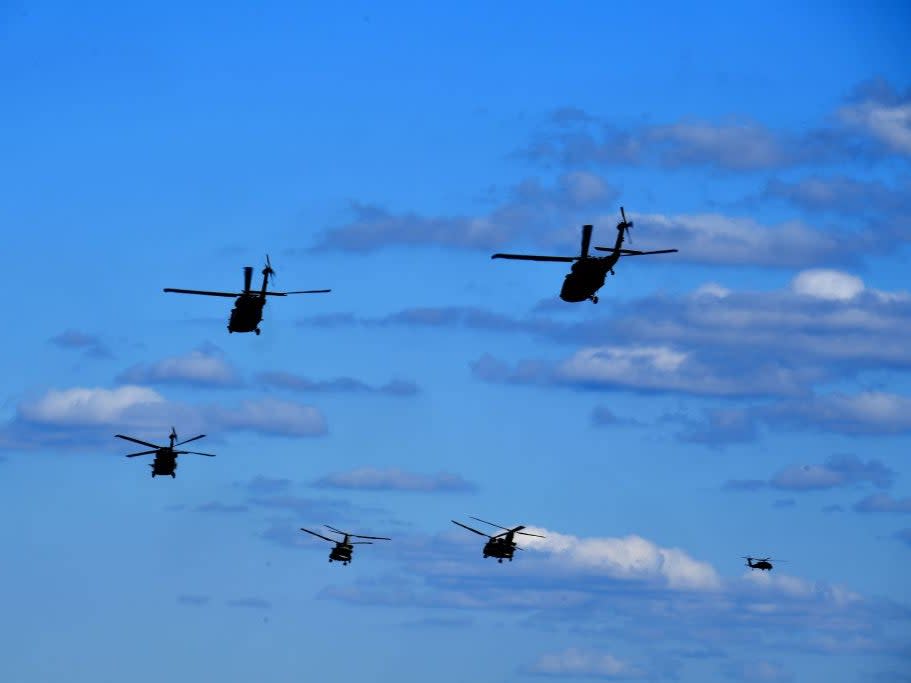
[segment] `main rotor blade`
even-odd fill
[[[502,529],[507,532],[511,531],[515,531],[517,529],[510,529],[497,524],[492,523],[488,521],[472,516],[469,517],[471,518],[489,525]],[[520,528],[525,528],[523,527],[517,527]]]
[[[170,288],[164,288],[163,291],[166,292],[202,295],[235,298],[241,295],[237,293],[218,292],[198,290],[194,290]]]
[[[526,532],[519,531],[518,534],[528,536],[542,538],[547,538],[542,535],[534,534]]]
[[[487,538],[494,538],[487,534],[454,520],[450,520],[455,524],[479,535],[481,535]]]
[[[580,257],[585,258],[588,256],[593,226],[591,225],[584,225],[582,231],[582,235]]]
[[[595,247],[597,251],[615,252],[619,251],[621,256],[650,255],[671,253],[675,253],[679,251],[678,249],[671,249],[648,251],[627,250],[623,249],[618,250],[614,248],[606,247]]]
[[[304,531],[310,534],[332,543],[336,543],[337,542],[333,539],[328,538],[318,533],[309,530],[305,528],[300,528],[300,530]]]
[[[290,291],[282,294],[310,294],[325,293],[329,293],[333,290],[329,289],[319,289],[315,290],[308,290]]]
[[[350,542],[349,545],[366,544],[373,544],[372,542],[368,541],[356,541],[354,542]]]
[[[117,438],[119,438],[152,448],[159,449],[164,447],[158,446],[154,444],[131,437],[119,434],[113,435]]]
[[[516,260],[540,261],[555,262],[571,262],[580,260],[580,257],[550,256],[546,256],[519,254],[498,253],[491,256],[492,259],[499,259],[497,258]]]
[[[325,526],[332,531],[336,533],[344,535],[351,536],[352,534],[337,529],[329,525],[323,525]]]
[[[175,451],[175,453],[180,454],[196,454],[209,457],[216,457],[216,454],[206,453],[202,452],[186,451]]]
[[[383,537],[378,537],[368,536],[364,535],[350,534],[351,537],[362,538],[377,540],[392,540],[391,538]]]
[[[176,446],[182,445],[191,442],[205,437],[207,435],[203,434],[201,434],[185,440],[184,440],[174,444]]]
[[[149,450],[130,454],[128,454],[124,457],[129,457],[129,458],[155,453],[159,450],[157,449],[153,450]]]

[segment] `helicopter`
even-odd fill
[[[249,266],[244,267],[244,288],[242,292],[236,293],[169,288],[164,288],[164,292],[236,298],[227,327],[229,333],[238,332],[254,332],[258,336],[261,332],[259,325],[263,318],[263,307],[267,304],[266,296],[285,296],[291,294],[306,294],[329,293],[332,289],[307,290],[284,292],[267,291],[268,282],[270,277],[274,279],[276,274],[267,255],[266,264],[262,271],[263,278],[261,290],[251,290],[253,267]]]
[[[318,533],[305,528],[300,528],[300,530],[335,544],[335,546],[330,550],[329,559],[330,563],[334,561],[340,562],[344,565],[348,565],[352,561],[353,545],[362,544],[372,544],[372,541],[350,541],[349,538],[356,538],[378,540],[391,540],[390,538],[384,537],[375,537],[355,534],[338,530],[328,525],[324,525],[332,532],[343,536],[343,540],[337,540],[329,538]]]
[[[183,454],[196,454],[215,458],[215,454],[190,451],[186,450],[175,450],[176,447],[202,438],[206,435],[199,435],[183,441],[177,442],[178,436],[173,426],[170,433],[168,446],[160,446],[132,437],[116,433],[115,437],[146,446],[153,449],[125,455],[130,458],[155,453],[155,458],[150,467],[152,468],[151,477],[158,475],[165,476],[169,475],[176,479],[177,456]]]
[[[497,534],[492,536],[454,520],[450,520],[455,524],[479,535],[485,536],[489,539],[485,544],[483,551],[483,558],[493,557],[497,558],[499,564],[505,559],[512,561],[515,550],[522,550],[514,541],[515,534],[545,538],[539,535],[520,531],[526,527],[521,525],[510,529],[484,520],[476,517],[471,518],[497,528],[503,529],[504,533]]]
[[[597,251],[611,252],[607,257],[589,256],[589,248],[593,229],[593,225],[583,225],[580,256],[549,256],[518,254],[498,253],[491,255],[492,259],[505,259],[539,261],[572,262],[571,271],[566,275],[559,297],[566,302],[578,302],[589,300],[596,304],[599,300],[597,292],[605,283],[607,273],[614,274],[613,268],[622,256],[631,256],[676,253],[678,249],[667,249],[652,251],[641,251],[621,248],[623,243],[634,223],[626,219],[624,208],[620,208],[622,220],[617,225],[618,233],[614,247],[593,247]]]
[[[742,558],[747,561],[746,565],[752,569],[757,569],[769,571],[773,570],[772,559],[770,558],[763,558],[759,559],[745,556]],[[776,562],[785,562],[780,560],[773,560]]]

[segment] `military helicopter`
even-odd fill
[[[624,208],[620,207],[622,219],[617,226],[618,233],[614,247],[593,247],[599,251],[610,252],[610,255],[603,257],[589,256],[589,249],[593,225],[584,225],[582,229],[581,251],[579,256],[550,256],[498,253],[492,255],[492,259],[505,259],[539,261],[572,262],[571,271],[566,276],[560,295],[561,299],[568,302],[579,302],[587,300],[598,303],[599,299],[596,293],[605,283],[607,273],[614,274],[613,268],[622,256],[652,255],[656,254],[675,253],[678,249],[668,249],[652,251],[641,251],[622,248],[623,240],[634,224],[626,219]]]
[[[266,264],[262,271],[263,279],[261,290],[251,290],[253,267],[249,266],[244,267],[244,288],[242,292],[236,293],[168,288],[164,288],[164,292],[226,297],[237,297],[227,327],[229,333],[238,332],[254,332],[257,336],[261,332],[259,325],[263,318],[263,307],[267,304],[266,296],[286,296],[290,294],[310,294],[331,292],[331,289],[307,290],[284,292],[267,291],[268,282],[270,277],[274,279],[276,274],[267,255]]]
[[[161,475],[176,478],[177,456],[183,454],[196,454],[215,458],[215,454],[190,451],[186,450],[175,450],[176,447],[202,438],[206,435],[200,435],[178,442],[176,430],[172,426],[168,446],[160,446],[125,435],[116,434],[115,437],[146,446],[153,449],[125,455],[130,458],[155,453],[155,459],[151,465],[152,471],[151,476]]]
[[[760,559],[744,556],[743,559],[747,560],[746,566],[750,567],[752,569],[757,569],[771,571],[773,567],[771,558],[764,558]],[[780,560],[773,560],[776,562],[785,562]]]
[[[349,538],[356,538],[378,540],[391,540],[390,538],[382,537],[375,537],[355,534],[338,530],[328,525],[324,525],[332,532],[343,536],[343,540],[338,540],[332,539],[305,528],[300,528],[300,530],[335,544],[335,545],[330,551],[329,558],[329,562],[337,561],[347,566],[352,560],[353,545],[364,544],[372,544],[372,541],[350,541]]]
[[[471,518],[497,528],[503,529],[504,533],[497,534],[492,536],[454,520],[450,520],[455,524],[479,535],[485,536],[489,539],[485,544],[483,551],[483,558],[493,557],[497,558],[499,564],[505,559],[512,561],[515,550],[523,550],[513,541],[516,534],[541,538],[546,537],[521,531],[526,527],[521,525],[510,529],[484,520],[476,517]]]

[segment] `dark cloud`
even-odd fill
[[[348,377],[341,377],[328,380],[313,380],[289,372],[278,371],[258,374],[257,380],[263,384],[271,387],[305,393],[354,393],[375,394],[393,396],[413,396],[419,392],[418,386],[414,382],[403,380],[392,380],[380,386],[372,386],[360,380]]]
[[[885,493],[881,493],[871,495],[863,499],[854,505],[854,511],[862,513],[886,513],[911,514],[911,497],[900,499],[894,498],[890,495]]]
[[[891,187],[878,180],[867,181],[845,176],[834,176],[828,177],[812,176],[791,182],[774,179],[768,182],[763,193],[763,198],[780,199],[810,211],[829,211],[843,213],[886,215],[896,217],[911,212],[911,187]]]
[[[850,455],[836,455],[830,457],[822,464],[793,465],[780,470],[768,480],[739,480],[728,481],[723,487],[728,490],[755,490],[766,488],[799,492],[849,487],[854,487],[868,483],[879,488],[887,488],[892,485],[897,473],[878,460],[861,461],[858,457]]]
[[[906,157],[911,157],[911,88],[900,94],[893,86],[883,79],[876,79],[860,84],[855,90],[848,103],[838,111],[838,117],[843,124],[876,141],[883,151]]]
[[[882,435],[906,433],[911,431],[911,398],[895,394],[875,391],[865,391],[857,394],[836,393],[807,397],[801,400],[786,400],[767,407],[761,411],[763,419],[771,425],[781,425],[801,429],[817,429],[849,435]]]
[[[76,350],[81,350],[86,357],[98,359],[105,359],[112,358],[113,354],[104,342],[97,336],[71,329],[69,329],[51,338],[49,342],[60,348]]]
[[[425,492],[446,492],[459,493],[476,491],[477,486],[455,474],[441,472],[433,475],[415,473],[393,468],[380,469],[366,467],[327,475],[312,483],[314,487],[355,490]]]

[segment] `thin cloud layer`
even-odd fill
[[[476,490],[476,486],[458,475],[444,472],[433,475],[415,473],[393,468],[381,469],[365,467],[348,471],[330,474],[315,481],[312,485],[318,488],[383,491],[430,492],[470,492]]]
[[[541,655],[536,661],[525,668],[524,672],[535,675],[554,677],[588,677],[609,680],[631,680],[647,678],[646,672],[630,663],[607,653],[588,651],[575,648],[569,648],[560,652]]]

